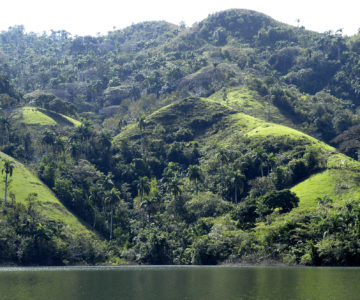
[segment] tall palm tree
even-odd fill
[[[83,123],[80,126],[76,127],[75,132],[74,134],[76,139],[80,140],[81,143],[82,141],[82,148],[84,149],[83,153],[86,154],[88,150],[89,143],[89,139],[93,136],[93,132],[91,123],[87,121]]]
[[[264,176],[264,172],[263,168],[266,164],[267,159],[268,157],[266,153],[262,147],[258,147],[254,150],[253,157],[253,161],[257,164],[259,165],[260,171],[262,177]]]
[[[90,190],[89,200],[92,207],[94,211],[94,213],[93,228],[97,227],[96,226],[96,221],[98,208],[97,207],[101,206],[103,197],[103,191],[101,187],[102,186],[98,184],[96,185],[91,187]]]
[[[4,145],[6,139],[6,143],[9,143],[10,135],[11,122],[12,116],[10,115],[5,115],[0,117],[0,124],[2,128],[3,133],[2,144]]]
[[[73,159],[78,160],[79,158],[81,153],[80,146],[79,142],[75,141],[70,141],[68,145],[67,150],[70,154]]]
[[[237,171],[234,171],[231,177],[231,181],[232,185],[234,188],[234,197],[235,203],[238,203],[238,194],[240,194],[241,195],[244,190],[244,185],[246,177],[244,176],[240,170],[235,170]]]
[[[121,198],[120,197],[121,195],[119,191],[114,187],[109,191],[108,190],[105,194],[107,195],[105,197],[110,206],[110,218],[109,239],[111,240],[113,236],[113,216],[114,206],[115,204],[120,202]]]
[[[7,204],[7,200],[8,182],[8,176],[12,177],[13,171],[15,167],[13,163],[9,160],[5,160],[4,163],[4,165],[2,169],[2,174],[5,173],[5,188],[4,205],[4,209],[6,209]]]
[[[176,200],[178,195],[180,195],[182,191],[181,188],[181,184],[180,179],[176,176],[175,175],[168,183],[168,188],[169,192],[173,195],[174,199],[175,200]]]
[[[192,180],[195,184],[196,194],[198,194],[198,185],[199,183],[202,179],[202,174],[200,169],[199,166],[195,165],[190,165],[188,169],[188,175],[191,182]]]
[[[141,202],[142,204],[143,200],[144,193],[147,194],[150,192],[150,182],[148,177],[146,176],[142,176],[144,177],[140,177],[138,180],[137,186],[140,194]]]
[[[151,214],[155,207],[155,199],[152,197],[144,197],[144,199],[141,203],[140,207],[146,212],[147,220],[148,223],[150,223],[151,218]]]
[[[56,156],[57,164],[58,167],[59,165],[59,159],[62,153],[64,152],[65,148],[65,143],[64,141],[61,137],[57,136],[54,139],[53,147],[53,151]]]

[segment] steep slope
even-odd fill
[[[73,126],[78,126],[82,123],[70,117],[51,111],[42,108],[25,106],[17,110],[18,115],[20,120],[27,125],[32,125],[51,126],[55,125],[68,126],[75,127]]]
[[[360,163],[342,154],[338,154],[330,157],[327,163],[327,170],[314,175],[290,189],[300,198],[299,208],[317,208],[319,201],[325,197],[327,197],[333,201],[333,203],[344,203],[349,200],[360,199],[360,180],[359,175],[360,167]]]
[[[249,89],[250,88],[246,85],[239,86],[223,89],[216,92],[209,97],[209,98],[221,103],[225,104],[229,106],[238,111],[246,114],[266,121],[270,121],[274,123],[286,125],[292,127],[296,126],[293,121],[288,115],[284,115],[279,108],[268,101],[265,97],[260,95],[257,91]]]
[[[5,159],[13,162],[14,166],[13,176],[8,178],[10,178],[9,191],[15,196],[14,200],[16,204],[18,202],[28,206],[28,204],[26,200],[30,193],[37,193],[36,201],[36,205],[44,217],[50,220],[63,223],[71,228],[74,232],[88,234],[92,236],[95,236],[81,221],[65,208],[63,204],[58,200],[52,191],[48,188],[34,175],[22,164],[4,153],[0,152],[0,167],[2,170]],[[0,194],[2,199],[4,192],[4,184],[0,184]]]

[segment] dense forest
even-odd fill
[[[22,25],[0,32],[0,165],[2,172],[0,191],[0,263],[24,265],[113,264],[131,263],[150,264],[200,264],[276,262],[309,265],[360,265],[360,259],[360,66],[360,35],[343,36],[342,31],[318,33],[280,23],[261,13],[234,9],[217,13],[190,27],[162,22],[145,22],[97,36],[73,36],[67,31],[53,31],[49,34],[26,33]]]

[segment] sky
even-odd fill
[[[252,9],[266,14],[279,21],[296,26],[296,20],[300,19],[300,25],[310,30],[321,32],[342,29],[344,34],[351,35],[357,33],[360,26],[360,19],[358,15],[360,10],[360,0],[344,0],[340,1],[328,0],[236,0],[125,0],[3,0],[1,4],[0,17],[0,31],[5,30],[14,25],[24,25],[26,31],[40,33],[52,30],[65,30],[76,36],[104,34],[115,29],[121,29],[133,24],[144,21],[163,20],[176,24],[182,21],[189,26],[204,19],[210,14],[227,9],[234,8]]]

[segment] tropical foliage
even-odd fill
[[[3,183],[0,187],[3,203],[0,220],[0,263],[33,264],[82,264],[134,262],[148,264],[215,264],[225,262],[276,260],[283,262],[316,265],[359,265],[358,227],[360,190],[359,183],[359,67],[360,36],[344,37],[340,32],[317,33],[280,23],[262,14],[244,10],[229,10],[214,14],[190,28],[162,22],[145,22],[97,36],[74,37],[66,31],[53,31],[49,34],[26,33],[24,26],[14,26],[0,33],[0,152]]]

